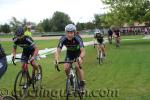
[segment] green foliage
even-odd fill
[[[66,14],[62,12],[57,11],[53,14],[52,18],[48,19],[48,18],[43,20],[42,22],[38,24],[38,28],[39,26],[40,30],[43,29],[43,31],[47,32],[54,31],[64,31],[65,26],[70,23],[73,23],[70,18],[69,15]]]
[[[5,25],[1,25],[0,31],[5,33],[9,33],[10,31],[10,26],[7,24],[3,24]]]
[[[149,14],[150,8],[150,1],[148,0],[102,0],[104,4],[109,5],[110,13],[108,13],[109,18],[111,19],[109,20],[106,17],[106,21],[109,21],[110,21],[109,24],[110,23],[115,25],[119,25],[121,26],[125,23],[129,23],[127,24],[132,25],[135,21],[140,22],[146,22],[150,20]],[[110,20],[113,20],[111,21]]]

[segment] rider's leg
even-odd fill
[[[28,67],[27,69],[28,66],[26,62],[22,62],[22,70],[24,71],[28,71]]]
[[[33,68],[32,72],[35,76],[35,70],[38,74],[38,66],[35,62],[35,60],[33,60],[30,62]]]
[[[120,44],[120,37],[117,37],[117,45],[119,48]]]
[[[84,76],[84,72],[82,68],[80,67],[78,63],[75,63],[77,72],[77,74],[80,80],[80,84],[83,89],[83,93],[84,92],[85,84]]]
[[[78,63],[75,63],[78,76],[80,80],[84,80],[84,72],[82,68],[81,69]]]
[[[102,44],[101,47],[101,49],[105,58],[106,54],[105,44]]]
[[[101,49],[99,45],[96,45],[97,51],[97,57],[98,59],[100,54],[99,53],[101,52],[99,52]]]

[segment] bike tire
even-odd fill
[[[102,51],[99,51],[99,57],[98,61],[99,59],[99,64],[102,64],[103,62],[103,56]]]
[[[78,78],[77,81],[77,89],[78,87],[77,92],[79,96],[80,100],[83,100],[83,95],[85,94],[81,93],[80,89],[81,90],[82,89],[80,85],[80,82]]]
[[[19,99],[23,99],[27,94],[28,89],[28,84],[29,78],[28,77],[28,73],[21,70],[22,71],[19,71],[16,77],[14,85],[14,95],[17,100]],[[18,89],[17,86],[18,85],[20,85],[23,78],[25,79],[25,80],[24,84],[25,82],[27,86],[27,88],[19,91],[17,90]],[[19,78],[19,77],[21,77],[20,81]],[[20,82],[19,83],[19,84],[16,83]],[[19,92],[19,96],[18,93],[18,91]],[[22,88],[23,87],[21,87],[21,88]],[[22,94],[22,92],[23,92],[23,93]],[[20,87],[20,86],[19,86],[19,87]]]
[[[71,82],[70,84],[70,78],[67,78],[66,83],[66,100],[69,100],[70,92],[70,86]]]

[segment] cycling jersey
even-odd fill
[[[14,37],[13,40],[15,49],[17,46],[18,46],[24,49],[31,50],[34,48],[35,47],[33,47],[35,43],[34,42],[32,38],[28,36],[24,36],[21,38]]]
[[[80,53],[80,48],[83,48],[84,46],[83,42],[79,37],[75,36],[74,36],[72,40],[67,40],[69,39],[65,36],[61,37],[61,39],[59,41],[58,48],[63,49],[61,48],[65,45],[67,49],[66,55],[66,59],[72,60],[78,57],[79,57]]]
[[[83,41],[80,35],[79,34],[75,34],[75,36],[79,38]]]
[[[96,38],[98,43],[102,44],[104,41],[103,37],[105,37],[100,33],[96,33],[94,37]]]
[[[7,56],[6,55],[3,48],[2,47],[0,43],[0,58]]]
[[[22,62],[28,62],[30,56],[33,55],[34,51],[35,51],[34,46],[35,44],[32,38],[28,36],[24,36],[21,38],[14,37],[13,40],[14,44],[14,48],[17,48],[18,45],[19,47],[23,48],[22,57]]]
[[[26,31],[24,34],[24,35],[32,37],[32,33],[30,31]]]

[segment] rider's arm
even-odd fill
[[[14,44],[12,52],[13,54],[14,59],[16,56],[17,45],[15,44]]]
[[[34,50],[34,52],[31,59],[33,58],[34,60],[35,58],[38,54],[38,49],[34,41],[31,37],[27,36],[26,39],[26,43],[30,45],[31,46],[33,46]]]
[[[55,60],[58,61],[59,61],[60,58],[61,48],[57,48],[55,55]]]
[[[85,51],[84,48],[80,48],[80,50],[81,52],[79,57],[82,59],[83,59],[85,55]]]
[[[58,61],[59,61],[60,57],[61,50],[64,44],[65,38],[66,37],[61,37],[60,41],[59,39],[59,45],[58,43],[57,49],[55,55],[55,60]]]
[[[84,45],[82,40],[81,42],[78,38],[77,40],[79,40],[80,49],[80,53],[81,52],[79,57],[82,59],[84,58],[85,54]]]
[[[15,36],[13,39],[12,37],[13,45],[12,52],[14,59],[16,56],[17,44],[16,45],[17,39]]]

